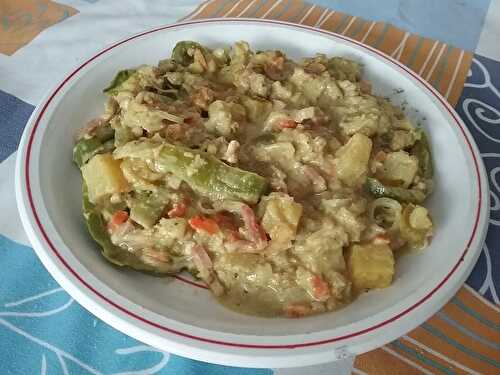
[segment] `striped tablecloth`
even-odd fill
[[[197,0],[154,1],[132,0],[115,1],[107,0],[0,0],[0,213],[0,266],[0,374],[7,374],[88,374],[120,373],[133,374],[257,374],[318,373],[395,374],[442,373],[449,374],[500,373],[500,326],[499,299],[500,275],[500,148],[500,1],[478,0],[455,1],[405,0],[325,0],[308,3],[296,0],[213,0],[202,3]],[[468,126],[478,144],[490,178],[491,198],[490,228],[480,259],[466,284],[442,310],[418,328],[388,345],[355,358],[354,362],[297,370],[254,370],[211,365],[171,355],[142,344],[111,328],[84,310],[56,284],[37,259],[22,230],[15,206],[13,179],[16,148],[26,121],[43,94],[80,60],[113,41],[129,34],[178,20],[210,17],[248,17],[277,19],[318,27],[345,35],[370,45],[394,57],[421,75],[442,93],[456,109]]]

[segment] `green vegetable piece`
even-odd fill
[[[164,172],[170,172],[186,182],[190,187],[201,195],[208,197],[215,200],[225,199],[240,200],[250,203],[257,203],[261,195],[265,192],[267,185],[266,179],[254,173],[229,166],[207,153],[199,152],[186,148],[169,144],[163,144],[159,153],[158,167]]]
[[[167,193],[161,190],[160,191],[151,193],[152,192],[145,192],[137,193],[135,198],[131,201],[130,216],[132,220],[146,228],[150,228],[154,226],[161,217],[165,207],[169,200]]]
[[[95,131],[95,135],[91,138],[87,139],[83,138],[73,147],[73,161],[80,167],[97,154],[100,153],[112,151],[114,147],[114,143],[113,139],[116,132],[108,125],[100,127]]]
[[[418,190],[401,188],[400,187],[384,186],[381,182],[374,178],[367,178],[366,183],[367,189],[373,196],[378,197],[384,197],[391,198],[397,200],[401,202],[422,203],[425,199],[426,195],[422,192]]]
[[[204,49],[199,43],[191,41],[181,41],[177,43],[172,52],[172,59],[176,62],[184,66],[187,66],[194,62],[193,56],[188,53],[189,49],[199,49],[204,52]]]
[[[106,222],[101,214],[93,204],[89,201],[86,187],[84,183],[83,188],[83,199],[82,204],[84,217],[88,231],[92,238],[100,245],[102,255],[110,262],[118,266],[126,266],[141,271],[157,275],[171,273],[169,270],[165,269],[156,268],[143,262],[136,256],[130,252],[113,244],[106,229]]]
[[[73,160],[75,164],[79,167],[83,165],[102,148],[102,143],[98,139],[94,137],[94,138],[80,140],[73,148]]]
[[[430,146],[426,134],[422,129],[419,129],[418,132],[420,134],[420,138],[415,144],[412,149],[412,153],[418,158],[419,162],[419,173],[426,179],[432,178],[433,174],[432,155],[431,157]]]
[[[111,139],[103,143],[103,142],[96,137],[92,137],[94,138],[80,140],[73,148],[73,160],[75,164],[79,167],[83,166],[89,160],[95,155],[101,153],[109,152],[113,150],[114,146],[114,141]]]
[[[129,79],[132,74],[136,72],[136,70],[134,69],[125,69],[127,70],[122,70],[118,72],[112,81],[110,82],[109,86],[104,89],[103,92],[106,93],[113,95],[117,94],[119,91],[120,87],[125,81]]]

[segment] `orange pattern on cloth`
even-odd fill
[[[464,286],[451,301],[437,314],[421,326],[388,345],[356,357],[353,374],[393,375],[432,374],[440,373],[451,374],[498,373],[500,338],[498,321],[500,316],[498,308],[487,301],[468,286]],[[273,19],[308,25],[341,34],[371,46],[398,60],[419,74],[432,84],[452,105],[456,104],[461,94],[472,59],[472,53],[440,42],[412,34],[387,23],[366,20],[297,0],[243,0],[235,1],[211,0],[202,4],[183,20],[222,17],[241,17]]]
[[[59,4],[49,0],[0,0],[0,53],[7,55],[12,55],[19,49],[30,42],[40,33],[45,29],[77,13],[75,9],[71,7]]]
[[[474,373],[489,374],[498,373],[498,366],[500,362],[500,310],[468,286],[463,286],[451,301],[438,313],[421,326],[410,332],[386,347],[375,350],[357,357],[355,363],[356,368],[366,374],[384,374],[388,372],[379,368],[390,370],[397,368],[403,362],[419,373],[433,373],[470,374]],[[406,374],[407,372],[394,371],[390,374]],[[389,350],[393,355],[388,355]]]

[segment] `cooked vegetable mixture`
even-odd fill
[[[334,310],[351,301],[358,293],[374,288],[385,288],[393,282],[396,257],[406,249],[425,248],[434,232],[428,210],[421,205],[432,190],[432,161],[425,133],[410,122],[401,110],[386,100],[372,94],[370,84],[362,79],[361,65],[353,61],[319,54],[299,62],[293,61],[279,51],[252,51],[246,42],[239,42],[228,48],[209,49],[195,42],[181,41],[174,47],[171,58],[160,61],[158,66],[146,66],[120,71],[104,91],[109,97],[103,116],[93,120],[79,132],[73,158],[83,175],[83,211],[89,233],[101,247],[105,258],[116,265],[156,274],[175,274],[185,270],[206,283],[218,300],[230,308],[256,315],[298,317]]]

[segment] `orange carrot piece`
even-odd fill
[[[190,226],[194,229],[198,231],[204,231],[211,235],[218,233],[220,229],[216,221],[212,219],[202,216],[193,216],[188,222]]]
[[[128,220],[129,216],[127,212],[122,210],[119,210],[114,213],[108,224],[108,229],[112,232],[114,232],[120,225],[124,223]]]

